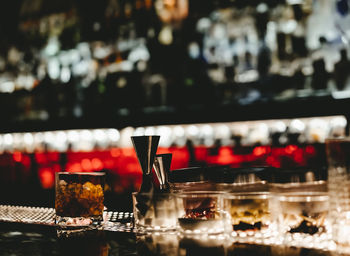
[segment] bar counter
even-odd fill
[[[24,255],[28,256],[35,255],[92,255],[97,256],[114,255],[123,256],[138,255],[142,256],[149,255],[214,255],[218,256],[225,255],[253,255],[280,256],[284,255],[293,256],[321,256],[342,255],[339,253],[321,250],[291,247],[267,245],[236,243],[229,244],[225,241],[218,239],[199,240],[201,239],[178,237],[173,234],[157,234],[139,235],[132,233],[121,232],[101,231],[89,234],[87,233],[80,237],[57,238],[55,228],[49,227],[26,225],[6,224],[2,223],[0,234],[0,255]]]
[[[271,244],[261,244],[235,241],[228,236],[221,235],[211,236],[206,236],[201,234],[197,236],[185,236],[178,233],[156,233],[156,232],[144,234],[137,233],[129,226],[128,219],[123,217],[118,220],[115,216],[110,216],[110,220],[114,220],[113,225],[108,226],[102,230],[87,231],[70,236],[62,237],[58,236],[55,226],[48,223],[36,221],[29,223],[27,218],[22,221],[5,221],[0,213],[0,249],[0,255],[24,255],[29,256],[36,255],[92,255],[97,256],[114,255],[123,256],[138,255],[142,256],[151,255],[183,256],[198,255],[207,255],[224,256],[235,255],[298,256],[332,256],[349,255],[349,254],[335,250],[320,249]],[[13,207],[8,207],[8,217],[13,213]],[[18,214],[23,212],[25,208],[16,208]],[[37,209],[31,209],[34,216]],[[118,212],[117,216],[121,216]]]

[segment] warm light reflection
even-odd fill
[[[188,13],[188,0],[156,0],[155,3],[155,7],[157,14],[161,20],[162,21],[166,23],[172,23],[170,22],[180,21],[186,17],[187,17]]]

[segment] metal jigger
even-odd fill
[[[138,194],[137,199],[138,202],[136,206],[142,215],[146,214],[150,206],[150,202],[153,197],[153,192],[154,188],[152,180],[152,169],[160,137],[161,136],[131,136],[132,143],[142,170],[143,174],[141,187],[139,192],[144,194]],[[146,195],[143,193],[147,193]]]
[[[172,158],[172,154],[171,153],[167,153],[165,154],[160,154],[156,155],[155,160],[153,165],[155,173],[158,179],[159,183],[159,189],[164,192],[169,190],[168,175],[170,171],[171,162]]]
[[[160,136],[152,135],[154,136],[130,136],[139,162],[143,173],[143,179],[141,187],[139,192],[151,192],[153,187],[152,182],[152,169],[158,146],[160,138]]]

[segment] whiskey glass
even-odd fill
[[[105,173],[101,172],[57,172],[55,175],[55,223],[60,231],[80,231],[99,228],[102,227],[104,206],[104,193]]]

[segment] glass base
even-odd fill
[[[163,218],[165,219],[159,218],[139,218],[139,219],[135,221],[134,226],[135,231],[138,233],[158,232],[162,232],[175,231],[177,228],[176,223],[176,219],[174,218]]]
[[[67,217],[57,216],[56,214],[55,220],[57,235],[60,236],[65,236],[78,235],[78,233],[80,233],[93,230],[99,230],[103,229],[103,217],[101,216],[87,217]]]
[[[225,224],[224,220],[220,219],[210,219],[206,220],[200,219],[184,218],[180,218],[178,219],[180,228],[180,232],[187,235],[198,234],[214,234],[212,235],[218,234],[225,233]]]

